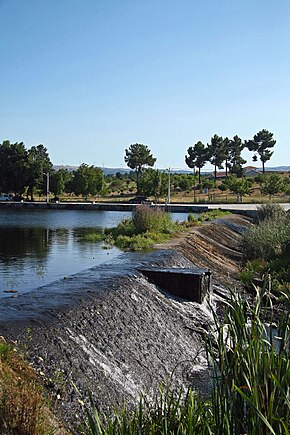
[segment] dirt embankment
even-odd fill
[[[206,305],[186,301],[173,297],[149,282],[138,270],[142,266],[189,267],[193,265],[212,269],[214,283],[222,285],[233,284],[241,256],[239,249],[240,235],[249,224],[249,219],[234,215],[196,228],[150,254],[124,254],[113,264],[103,265],[77,275],[68,280],[52,284],[34,293],[30,298],[6,301],[0,310],[6,320],[0,323],[0,333],[17,340],[20,345],[25,346],[32,364],[41,377],[58,415],[70,427],[74,427],[81,421],[83,414],[82,400],[90,389],[100,411],[106,411],[126,400],[130,404],[136,403],[141,390],[151,398],[162,381],[168,380],[176,388],[192,385],[206,394],[209,387],[209,379],[204,351],[204,335],[211,321],[210,313]],[[81,401],[74,384],[83,395]]]
[[[239,215],[226,215],[225,217],[193,228],[190,232],[183,234],[171,241],[163,245],[156,245],[160,249],[173,249],[181,254],[197,266],[204,268],[209,268],[213,274],[213,282],[225,285],[239,285],[236,277],[241,265],[242,255],[240,243],[243,232],[251,225],[251,219],[247,217]]]

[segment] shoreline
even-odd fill
[[[43,202],[0,202],[0,209],[31,210],[67,210],[110,211],[118,211],[129,212],[134,210],[137,204],[120,203],[114,202],[110,203],[100,202]],[[257,208],[260,204],[192,204],[180,204],[173,203],[169,204],[163,204],[151,205],[151,207],[158,207],[165,211],[181,213],[200,213],[219,209],[230,212],[235,214],[239,214],[251,217],[255,216]],[[286,211],[290,211],[290,203],[282,203],[280,204]]]

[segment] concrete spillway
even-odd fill
[[[210,312],[207,305],[172,296],[165,290],[149,281],[138,269],[150,267],[187,268],[195,266],[192,260],[195,252],[188,242],[198,234],[188,237],[180,249],[170,249],[153,252],[149,254],[124,254],[112,264],[105,264],[42,288],[30,294],[4,300],[0,308],[0,333],[18,341],[19,346],[24,344],[31,362],[42,378],[48,395],[54,397],[56,411],[67,424],[73,426],[82,420],[83,411],[74,383],[85,397],[89,387],[98,408],[103,411],[122,404],[125,400],[132,405],[137,401],[141,390],[149,397],[153,397],[161,382],[168,381],[175,388],[193,386],[205,394],[209,388],[209,378],[204,351],[204,336],[211,322]],[[224,249],[227,254],[234,253],[234,240],[239,238],[239,230],[244,223],[222,224],[225,244]],[[219,257],[218,251],[222,245],[221,238],[211,251],[211,258]],[[197,266],[205,267],[205,257],[203,253],[201,259],[196,259]],[[202,239],[204,245],[205,237],[209,238],[209,227]]]
[[[6,321],[1,323],[1,333],[25,344],[32,362],[37,371],[42,374],[44,382],[53,395],[57,397],[57,411],[62,419],[73,425],[78,424],[82,409],[73,382],[86,397],[88,388],[92,391],[98,407],[102,410],[109,410],[117,404],[122,405],[125,399],[130,404],[136,403],[141,391],[151,398],[161,382],[171,378],[172,386],[186,388],[192,383],[205,392],[208,388],[208,377],[203,350],[203,335],[210,320],[206,307],[200,304],[176,299],[149,282],[135,267],[149,265],[184,267],[193,266],[190,262],[173,251],[164,251],[151,254],[142,258],[124,254],[128,265],[117,263],[89,270],[87,274],[80,274],[62,283],[66,287],[70,287],[73,303],[69,303],[68,296],[63,292],[64,302],[62,307],[53,307],[53,285],[40,290],[30,297],[30,309],[20,310],[24,303],[19,296],[17,303],[20,313],[18,322],[15,316],[16,312],[12,310],[14,300],[5,300]],[[60,288],[61,283],[55,283],[57,297],[61,298]],[[44,309],[40,310],[41,297]]]

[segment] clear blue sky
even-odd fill
[[[198,141],[208,142],[214,134],[231,137],[236,134],[247,140],[263,127],[272,131],[277,142],[274,154],[267,166],[290,165],[290,0],[0,0],[0,140],[23,141],[27,148],[42,143],[47,147],[53,163],[77,165],[83,162],[103,166],[124,166],[124,149],[137,142],[147,144],[157,159],[157,167],[185,168],[184,156],[188,147]]]

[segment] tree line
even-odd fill
[[[231,178],[223,185],[224,189],[232,189],[235,193],[246,194],[250,192],[250,182],[246,181],[237,181],[234,177],[241,178],[243,175],[243,165],[247,162],[241,155],[242,151],[246,148],[250,151],[254,152],[253,159],[255,163],[258,159],[258,155],[262,163],[263,175],[265,172],[265,164],[271,157],[273,153],[272,149],[277,141],[273,139],[273,133],[264,129],[255,134],[252,139],[243,141],[240,137],[236,135],[231,139],[215,134],[207,145],[200,141],[189,147],[185,156],[185,161],[188,167],[193,169],[194,176],[197,169],[198,173],[198,182],[201,186],[201,170],[207,162],[211,163],[214,167],[214,185],[216,185],[217,169],[225,169],[227,179],[229,175],[236,176]],[[156,160],[146,145],[136,143],[131,145],[125,152],[125,161],[129,168],[136,170],[137,193],[142,193],[150,191],[150,188],[146,189],[145,185],[150,185],[155,186],[155,193],[161,195],[166,189],[166,180],[160,171],[147,170],[141,177],[142,170],[147,166],[154,166]],[[212,187],[208,185],[206,188]]]
[[[33,201],[35,193],[45,194],[48,188],[47,179],[49,173],[49,191],[57,197],[65,192],[86,197],[90,195],[105,194],[109,186],[114,190],[114,184],[118,185],[121,181],[116,177],[112,180],[107,179],[107,184],[101,168],[91,165],[81,164],[77,170],[72,172],[62,169],[55,172],[46,147],[41,144],[27,149],[23,142],[11,143],[8,139],[0,145],[0,192],[12,192],[19,196],[25,195]],[[231,188],[235,191],[249,192],[250,182],[236,180],[243,177],[243,166],[246,162],[241,155],[244,148],[254,152],[253,161],[261,160],[264,174],[265,170],[265,164],[271,157],[273,153],[272,149],[276,142],[273,138],[273,133],[264,129],[255,134],[251,140],[243,140],[236,135],[231,139],[214,134],[209,143],[205,144],[200,141],[189,147],[185,156],[186,165],[193,170],[195,185],[195,173],[198,172],[198,187],[209,189],[215,186],[218,169],[225,169],[227,180],[220,189]],[[152,168],[157,160],[147,145],[136,143],[125,149],[124,160],[129,168],[136,172],[127,178],[127,188],[132,180],[136,181],[137,193],[149,196],[153,195],[157,198],[166,194],[168,187],[168,176],[162,171]],[[193,183],[191,177],[172,174],[170,183],[174,188],[184,190],[190,189]],[[214,166],[214,184],[212,185],[210,180],[204,180],[201,184],[201,170],[208,161]]]
[[[206,162],[210,162],[214,167],[214,175],[216,181],[217,169],[225,169],[227,178],[228,172],[235,175],[239,178],[243,176],[243,165],[247,162],[242,158],[241,154],[244,148],[246,148],[250,151],[254,152],[253,161],[255,162],[260,158],[262,165],[263,175],[265,172],[265,164],[271,157],[274,152],[269,150],[273,148],[276,142],[273,138],[273,134],[267,130],[263,129],[254,135],[253,139],[243,141],[240,137],[236,135],[231,139],[227,137],[224,138],[215,134],[211,139],[210,143],[205,145],[199,140],[195,145],[188,148],[185,158],[186,163],[189,167],[194,169],[197,168],[199,173],[199,183],[200,181],[200,171]]]
[[[42,144],[27,149],[23,142],[11,143],[8,139],[0,145],[0,191],[14,193],[14,195],[20,198],[24,195],[33,201],[36,193],[41,194],[47,194],[47,189],[56,196],[60,196],[63,192],[72,193],[85,196],[101,194],[104,187],[104,175],[101,169],[95,166],[90,166],[84,163],[75,171],[71,173],[65,169],[61,169],[57,171],[53,170],[53,165],[51,161],[46,147]]]

